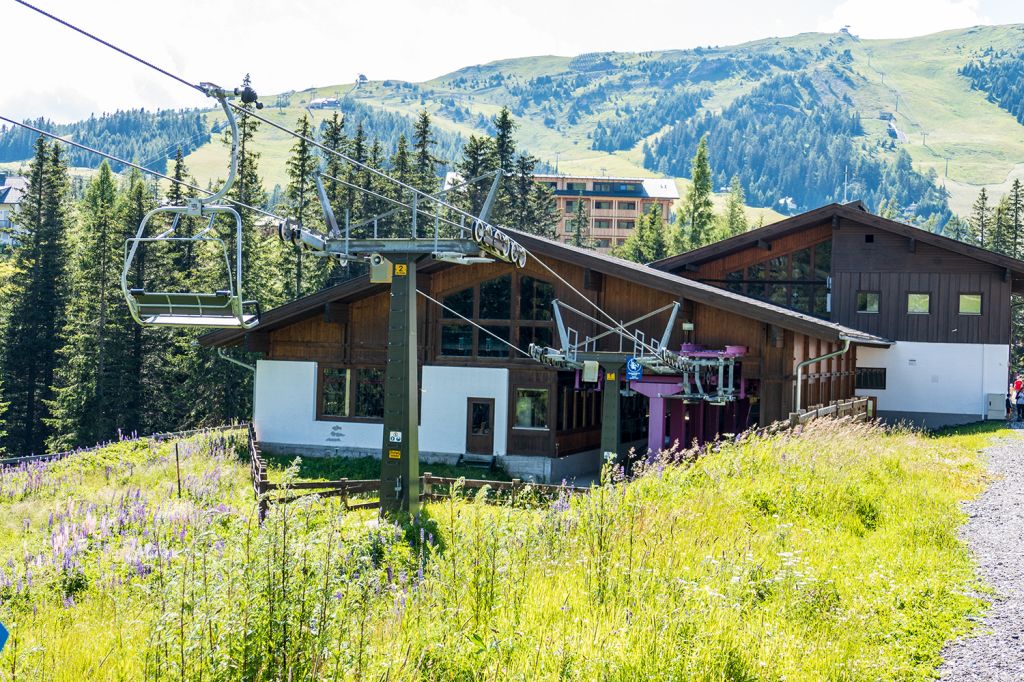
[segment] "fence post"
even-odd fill
[[[339,480],[339,481],[342,492],[341,495],[343,504],[347,511],[349,506],[348,499],[348,478],[343,478]]]
[[[800,424],[800,416],[801,416],[799,412],[790,412],[789,418],[790,428],[794,428]]]
[[[511,503],[514,505],[516,501],[517,495],[521,487],[522,482],[521,479],[513,478],[511,482],[512,485],[511,490]]]
[[[429,472],[424,472],[422,476],[421,487],[421,498],[430,499],[433,493],[432,482],[432,474]]]

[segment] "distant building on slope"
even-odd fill
[[[14,228],[13,219],[28,185],[27,179],[23,177],[13,176],[4,171],[0,171],[0,245],[10,245],[13,241],[12,232]]]
[[[659,207],[663,220],[670,220],[674,203],[680,198],[673,179],[663,179],[592,176],[534,175],[534,181],[551,187],[557,199],[559,211],[562,215],[559,226],[560,240],[569,242],[574,231],[572,221],[579,200],[585,201],[590,223],[590,237],[594,240],[599,251],[606,251],[614,246],[621,245],[633,231],[640,216],[655,205]]]

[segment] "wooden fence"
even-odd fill
[[[827,417],[836,419],[848,417],[857,422],[864,421],[869,418],[869,408],[870,398],[852,398],[845,400],[833,401],[826,405],[817,405],[810,407],[805,413],[795,412],[789,414],[789,427],[793,429],[797,426],[806,424],[816,419]]]
[[[250,468],[254,493],[259,504],[259,518],[264,519],[270,502],[282,504],[291,502],[311,494],[321,497],[342,497],[347,510],[380,507],[379,499],[348,499],[354,496],[379,495],[381,479],[345,479],[322,481],[295,481],[287,484],[271,483],[268,479],[266,462],[263,458],[256,437],[254,428],[251,423],[248,428],[249,440]],[[454,489],[471,490],[489,489],[498,498],[505,496],[515,500],[526,492],[551,497],[565,493],[576,494],[587,492],[589,488],[571,486],[534,484],[515,479],[511,481],[498,481],[435,476],[427,471],[420,478],[420,501],[432,501],[448,499]],[[278,490],[284,494],[277,496],[267,494]]]

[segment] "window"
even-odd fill
[[[478,356],[483,357],[507,357],[509,353],[510,349],[509,345],[499,340],[499,338],[510,343],[510,327],[503,325],[499,326],[485,325],[484,327],[489,333],[480,332],[479,337],[479,343]]]
[[[743,293],[743,286],[744,272],[740,270],[728,273],[725,278],[727,281],[725,287],[727,289],[739,293]]]
[[[459,319],[458,315],[469,317],[473,317],[473,299],[474,293],[472,288],[468,288],[446,296],[442,300],[445,307],[450,309],[442,308],[442,317],[448,319]]]
[[[908,293],[907,304],[907,310],[908,314],[926,314],[930,313],[930,293]]]
[[[959,294],[959,314],[964,315],[982,315],[982,296],[979,292],[975,294]]]
[[[577,209],[577,200],[569,200],[565,202],[565,207],[564,209],[565,213],[574,213]]]
[[[520,326],[518,340],[518,347],[525,350],[529,348],[530,344],[534,344],[544,347],[553,347],[553,329],[549,326]]]
[[[886,368],[865,368],[857,367],[856,372],[855,386],[857,389],[884,390],[886,387]]]
[[[520,306],[519,315],[521,320],[540,320],[547,321],[552,319],[552,310],[551,305],[555,296],[555,290],[552,285],[529,276],[525,276],[520,279]]]
[[[618,201],[618,209],[621,210],[631,211],[635,211],[637,206],[637,201]]]
[[[473,328],[468,324],[443,324],[441,331],[441,347],[440,351],[441,355],[450,356],[468,356],[472,355],[473,349]]]
[[[864,237],[864,242],[867,243],[874,243],[874,234],[865,234]]]
[[[586,182],[566,182],[566,189],[569,191],[587,191]]]
[[[635,220],[618,220],[617,225],[618,229],[634,229],[635,225]]]
[[[570,219],[566,219],[565,222],[565,232],[568,233],[572,233],[572,220]]]
[[[321,366],[319,374],[318,395],[318,419],[382,419],[383,413],[385,371],[381,368],[364,367],[360,368],[345,368],[333,366]]]
[[[518,388],[515,392],[515,428],[538,429],[548,429],[548,389]]]
[[[857,292],[857,313],[868,313],[877,314],[879,311],[879,306],[880,296],[879,292]]]
[[[479,318],[486,320],[506,320],[511,319],[511,299],[512,287],[510,274],[493,279],[480,284],[480,306]]]
[[[611,210],[613,207],[613,202],[609,200],[595,200],[593,207],[596,210]]]
[[[643,202],[642,207],[642,211],[646,214],[651,212],[653,208],[658,205],[654,202]]]
[[[825,241],[814,246],[814,279],[825,280],[831,275],[831,263],[832,245],[831,241]]]
[[[592,222],[595,229],[611,229],[612,221],[608,219],[596,219]]]
[[[599,238],[595,240],[595,248],[609,248],[611,245],[611,240]]]

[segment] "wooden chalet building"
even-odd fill
[[[907,420],[931,427],[985,419],[991,411],[1002,415],[1004,397],[1009,383],[1008,364],[1011,335],[1011,295],[1024,292],[1024,262],[868,213],[859,202],[842,205],[832,204],[714,244],[650,264],[654,268],[791,309],[894,342],[887,348],[862,348],[857,354],[857,395],[876,396],[879,415],[892,419]],[[808,368],[802,392],[804,406],[822,401],[821,380],[837,371],[834,361]],[[816,356],[823,348],[807,336],[795,350],[796,358]]]
[[[609,353],[596,382],[583,381],[580,372],[560,370],[526,357],[423,296],[418,301],[420,388],[420,450],[423,461],[454,461],[466,454],[493,455],[512,474],[549,482],[598,470],[602,452],[665,447],[676,440],[689,444],[787,417],[793,406],[795,365],[810,353],[848,349],[812,380],[815,401],[852,397],[857,354],[885,348],[889,343],[879,335],[761,301],[724,288],[531,235],[509,232],[531,253],[523,270],[501,262],[466,266],[427,260],[418,265],[418,289],[526,352],[530,343],[559,347],[552,303],[555,298],[592,315],[591,301],[623,323],[678,302],[678,316],[668,331],[666,348],[692,351],[726,349],[736,360],[734,400],[679,400],[690,384],[680,376],[645,376],[639,381],[626,381],[621,366],[633,352],[632,344],[611,333],[592,345],[593,350]],[[254,390],[254,420],[257,436],[267,451],[321,455],[381,455],[383,439],[383,385],[390,286],[362,277],[266,312],[252,330],[223,330],[202,336],[204,346],[239,346],[263,356],[257,363]],[[629,327],[648,339],[664,337],[670,314],[667,310]],[[604,331],[585,317],[568,315],[565,322],[584,338]],[[580,293],[552,276],[549,266]]]

